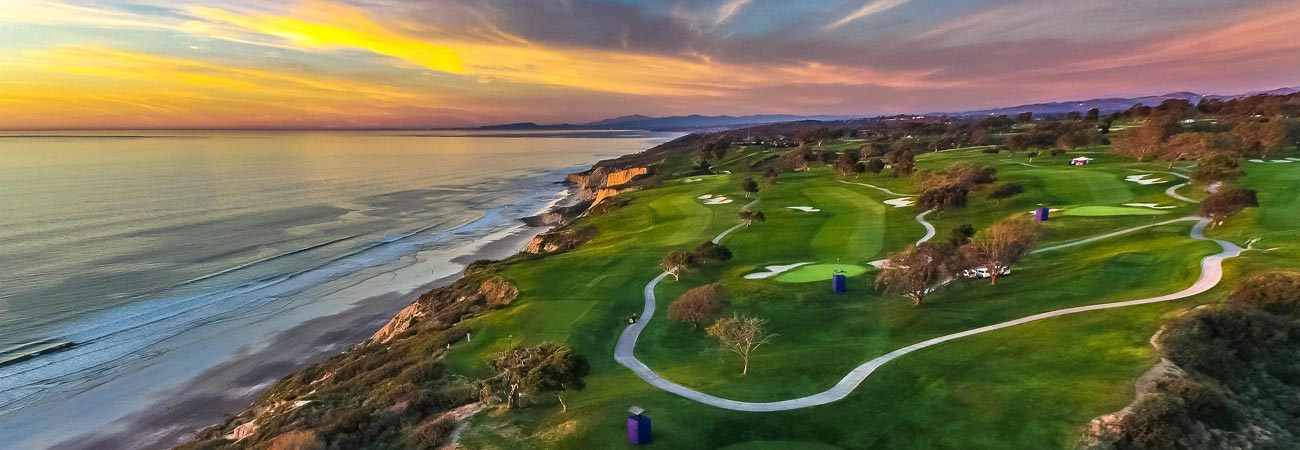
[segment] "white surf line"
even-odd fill
[[[1125,307],[1182,299],[1205,292],[1217,285],[1222,280],[1222,261],[1239,255],[1244,249],[1228,241],[1212,240],[1222,246],[1223,252],[1203,258],[1201,262],[1201,275],[1192,286],[1172,294],[1135,300],[1083,306],[1056,310],[934,338],[907,346],[870,360],[856,367],[831,388],[815,394],[794,399],[771,402],[746,402],[727,399],[702,393],[669,381],[660,376],[633,355],[636,339],[652,317],[655,305],[654,288],[669,274],[665,272],[652,279],[644,288],[645,306],[641,319],[624,330],[616,346],[615,358],[618,363],[630,369],[648,383],[663,390],[700,403],[725,409],[752,412],[765,412],[791,410],[827,404],[843,399],[849,395],[877,369],[887,363],[909,353],[956,339],[1040,320],[1082,312]],[[1203,218],[1191,217],[1178,220],[1197,220],[1189,235],[1196,240],[1206,240],[1203,233],[1210,220]],[[1065,245],[1076,245],[1097,240],[1091,238]],[[916,218],[922,220],[923,213]]]
[[[904,194],[895,192],[888,189],[873,185],[865,183],[850,182],[841,180],[838,181],[842,183],[863,186],[871,188],[893,195],[897,196],[910,197],[916,197],[912,194]]]

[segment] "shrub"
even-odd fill
[[[1253,276],[1236,287],[1229,295],[1229,300],[1232,305],[1239,307],[1255,308],[1275,314],[1294,316],[1300,315],[1300,272],[1282,271],[1274,271]]]
[[[694,253],[696,260],[703,262],[724,261],[729,260],[733,256],[730,250],[725,246],[711,242],[703,242],[694,249]]]

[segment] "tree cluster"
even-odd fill
[[[725,292],[718,284],[709,284],[688,290],[671,303],[668,310],[668,316],[670,320],[688,324],[695,328],[714,319],[721,313],[726,300]]]

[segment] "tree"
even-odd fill
[[[939,211],[951,209],[962,208],[966,206],[969,189],[964,186],[954,184],[950,184],[930,188],[923,190],[917,198],[916,203],[918,209],[923,210],[934,210]]]
[[[698,245],[695,249],[693,253],[695,260],[701,263],[705,263],[717,261],[724,261],[728,260],[733,256],[731,251],[727,247],[710,241],[706,241]]]
[[[1033,112],[1023,112],[1016,115],[1015,119],[1017,123],[1025,124],[1033,121]]]
[[[977,264],[988,271],[992,285],[996,285],[997,277],[1027,254],[1038,238],[1038,226],[1028,219],[1011,218],[999,221],[988,228],[977,233],[963,251],[966,260]]]
[[[914,306],[921,306],[923,298],[954,274],[955,251],[951,246],[933,243],[923,243],[891,255],[883,265],[875,280],[876,285],[883,288],[886,292],[903,295],[913,300]]]
[[[912,152],[904,150],[891,153],[892,160],[890,164],[893,176],[897,177],[906,176],[910,176],[915,170],[915,157]]]
[[[1221,183],[1232,182],[1245,174],[1240,168],[1235,157],[1223,152],[1216,152],[1205,156],[1191,172],[1190,177],[1192,182],[1206,186],[1207,190],[1215,182]]]
[[[970,224],[961,224],[951,230],[949,234],[948,243],[956,247],[966,244],[975,233],[974,227]]]
[[[668,318],[674,321],[690,324],[693,329],[717,316],[721,311],[725,298],[725,294],[721,287],[715,284],[709,284],[688,290],[671,303],[668,310]]]
[[[1091,137],[1082,131],[1077,129],[1071,129],[1058,136],[1055,143],[1057,149],[1068,150],[1073,150],[1088,145],[1091,141]]]
[[[695,259],[693,255],[687,252],[679,250],[675,250],[670,252],[663,257],[660,262],[660,267],[667,273],[673,276],[675,280],[679,280],[679,273],[690,269],[695,263]]]
[[[773,168],[770,167],[765,170],[760,182],[763,188],[770,188],[776,185],[778,181],[778,172]]]
[[[487,364],[496,375],[480,382],[482,387],[481,393],[486,400],[503,401],[508,408],[526,406],[529,398],[548,392],[554,392],[562,407],[562,411],[568,411],[560,394],[566,390],[580,390],[585,385],[583,378],[589,373],[590,367],[585,357],[573,351],[571,347],[550,343],[545,343],[535,346],[517,346],[495,355]]]
[[[759,186],[757,182],[751,177],[747,177],[741,181],[741,187],[744,192],[748,199],[752,194],[759,192]]]
[[[761,211],[753,211],[743,210],[738,213],[739,218],[748,229],[755,221],[762,223],[766,220],[765,214]]]
[[[1234,126],[1231,132],[1240,142],[1243,147],[1251,154],[1258,155],[1262,158],[1267,158],[1268,152],[1280,149],[1283,145],[1289,132],[1281,121],[1277,120],[1264,121],[1244,120]]]
[[[717,338],[722,349],[741,355],[743,362],[742,375],[747,375],[751,352],[769,342],[778,335],[765,331],[766,320],[750,316],[736,314],[731,317],[719,319],[705,331],[708,335]]]
[[[1115,138],[1111,150],[1118,154],[1134,158],[1140,162],[1157,153],[1169,137],[1176,133],[1179,129],[1178,121],[1169,116],[1157,116],[1149,118],[1146,123]]]
[[[997,185],[990,189],[987,195],[989,199],[994,200],[998,205],[1004,199],[1011,198],[1024,192],[1023,184],[1011,182],[1009,183],[1002,183]]]
[[[841,176],[846,176],[852,173],[858,172],[858,159],[855,155],[848,152],[844,152],[839,154],[835,161],[834,166],[835,170],[839,172]]]
[[[1174,163],[1179,160],[1198,159],[1213,153],[1226,152],[1232,147],[1222,133],[1191,132],[1178,134],[1170,137],[1158,155],[1161,159],[1169,161],[1169,168],[1172,169]]]
[[[1100,116],[1100,112],[1098,108],[1090,108],[1084,117],[1084,120],[1090,122],[1094,122],[1098,121]]]
[[[865,171],[869,172],[873,174],[879,174],[885,167],[885,163],[879,158],[872,158],[866,162],[864,166]]]
[[[1212,226],[1221,225],[1228,217],[1249,207],[1258,207],[1257,191],[1248,189],[1236,188],[1227,188],[1211,194],[1199,203],[1199,214],[1212,220]]]

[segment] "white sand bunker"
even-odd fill
[[[1149,208],[1154,209],[1172,209],[1177,208],[1177,206],[1165,205],[1167,206],[1162,206],[1155,203],[1125,203],[1124,206],[1139,207]]]
[[[683,181],[683,183],[693,183],[703,181],[701,178],[688,178]]]
[[[1158,184],[1167,182],[1168,180],[1161,178],[1146,178],[1153,174],[1145,173],[1147,174],[1132,175],[1125,177],[1126,181],[1134,182],[1140,184],[1145,185]]]
[[[811,262],[802,262],[788,265],[773,265],[765,267],[766,271],[762,272],[757,272],[745,275],[743,278],[748,279],[765,279],[804,265],[811,264]]]
[[[711,194],[706,194],[696,197],[699,199],[709,199],[713,197],[713,195]]]
[[[1292,157],[1287,157],[1286,160],[1296,162],[1300,162],[1300,158]]]
[[[1288,163],[1295,162],[1289,159],[1277,159],[1275,160],[1271,160],[1272,163]]]
[[[793,206],[789,207],[785,207],[788,209],[792,209],[801,211],[806,212],[820,212],[821,210],[817,208],[806,206]]]
[[[733,202],[733,200],[728,198],[724,196],[719,196],[711,198],[703,202],[706,205],[714,205],[725,204]]]
[[[904,197],[902,198],[897,198],[883,201],[884,204],[890,205],[896,207],[902,207],[913,206],[915,203],[915,199],[908,197]]]

